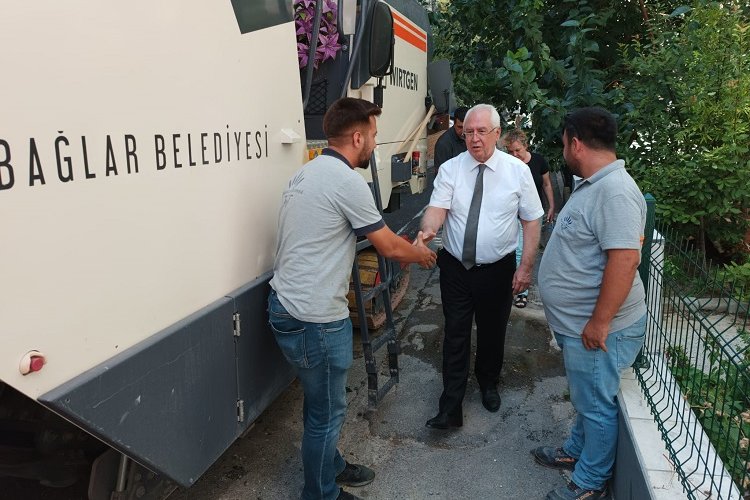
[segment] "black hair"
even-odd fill
[[[467,107],[459,107],[454,110],[454,120],[458,120],[462,122],[466,119],[465,118],[466,114],[469,108]]]
[[[362,99],[345,97],[337,100],[331,105],[325,114],[323,120],[323,127],[325,135],[328,139],[341,137],[352,131],[356,126],[369,127],[371,116],[380,116],[382,112],[381,108],[371,102]]]
[[[574,137],[587,146],[593,149],[615,151],[616,147],[617,128],[617,123],[615,117],[608,111],[599,107],[586,107],[573,110],[564,117],[564,130],[568,141],[571,141]]]

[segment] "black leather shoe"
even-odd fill
[[[456,428],[463,426],[463,414],[454,415],[450,415],[447,413],[440,412],[438,415],[426,422],[426,427],[436,429],[447,430],[445,429]]]
[[[482,398],[482,404],[488,411],[492,412],[496,412],[499,410],[501,403],[501,399],[497,390],[495,387],[490,387],[481,390]]]
[[[353,487],[360,487],[369,484],[374,480],[375,472],[369,468],[363,465],[346,462],[344,470],[336,476],[336,483]]]

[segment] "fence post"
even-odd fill
[[[655,227],[655,208],[656,200],[649,192],[644,196],[647,207],[647,211],[645,228],[644,233],[644,239],[641,251],[641,261],[638,270],[647,296],[648,290],[651,253],[653,240],[653,235]]]
[[[641,261],[638,270],[644,287],[646,304],[648,304],[648,291],[650,264],[654,230],[655,228],[655,208],[656,200],[649,192],[644,195],[647,207],[646,222],[644,232],[644,239],[641,251]],[[637,356],[632,366],[636,370],[649,368],[650,364],[648,360],[643,354],[643,346]]]

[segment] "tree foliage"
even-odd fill
[[[632,169],[644,188],[659,194],[659,211],[666,220],[694,227],[702,247],[704,234],[721,247],[737,246],[744,234],[746,212],[750,195],[750,155],[747,150],[750,119],[750,37],[748,20],[737,4],[698,3],[693,9],[678,9],[654,24],[654,34],[648,43],[634,43],[628,48],[624,62],[630,76],[623,92],[624,104],[630,111],[624,114],[625,125],[632,130],[627,156]]]
[[[631,1],[613,2],[598,0],[562,0],[555,2],[540,0],[452,0],[441,5],[441,10],[435,15],[437,54],[451,60],[454,76],[454,84],[459,98],[468,104],[485,101],[495,104],[511,122],[518,116],[522,116],[524,127],[533,124],[537,144],[546,152],[555,152],[554,159],[560,156],[560,128],[564,114],[572,108],[587,105],[607,105],[613,101],[621,57],[618,46],[643,33],[638,3]]]
[[[499,108],[508,124],[516,121],[533,133],[534,147],[549,158],[553,167],[562,165],[560,130],[565,113],[578,106],[599,105],[612,111],[620,118],[620,152],[640,186],[656,195],[660,216],[668,221],[682,224],[700,238],[706,232],[718,247],[734,248],[744,234],[750,193],[750,157],[747,149],[750,108],[749,10],[747,3],[734,0],[719,3],[697,0],[687,6],[680,1],[623,0],[619,2],[598,0],[452,0],[440,4],[432,22],[436,27],[436,54],[451,60],[458,99],[465,104],[488,101]]]

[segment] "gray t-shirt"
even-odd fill
[[[646,203],[638,187],[624,167],[624,161],[616,160],[593,175],[577,184],[570,198],[559,214],[553,233],[544,251],[539,270],[539,288],[548,322],[554,332],[567,336],[580,337],[585,325],[591,317],[598,298],[609,249],[641,249],[646,219]],[[629,294],[610,324],[610,332],[617,331],[631,325],[646,313],[644,286],[636,272]]]
[[[355,253],[356,237],[365,235],[385,226],[369,187],[363,177],[351,169],[345,158],[332,150],[326,149],[322,154],[306,164],[292,178],[284,193],[279,219],[279,229],[273,277],[270,284],[277,293],[281,303],[293,317],[301,321],[323,323],[341,320],[349,316],[348,303],[346,296]]]

